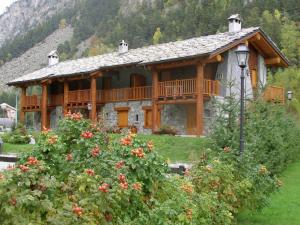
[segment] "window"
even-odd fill
[[[123,128],[128,127],[128,115],[129,107],[119,107],[114,109],[117,111],[118,115],[118,127]]]

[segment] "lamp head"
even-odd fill
[[[238,64],[241,68],[245,68],[247,64],[249,55],[249,50],[247,46],[243,44],[241,45],[239,45],[237,49],[235,51],[237,58]]]

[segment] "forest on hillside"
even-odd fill
[[[137,9],[131,9],[130,4],[125,11],[120,0],[82,0],[73,9],[69,9],[51,18],[45,23],[30,31],[26,34],[8,42],[0,49],[0,65],[20,55],[60,27],[71,25],[74,29],[74,34],[72,40],[60,45],[58,49],[62,60],[73,59],[77,50],[78,44],[91,37],[91,45],[81,56],[91,56],[113,51],[120,40],[124,39],[129,43],[130,49],[146,45],[178,40],[197,36],[213,34],[219,32],[227,31],[227,17],[234,13],[240,13],[243,19],[242,27],[260,26],[274,41],[290,60],[292,68],[284,71],[272,71],[275,76],[271,77],[272,82],[285,84],[286,88],[293,89],[296,93],[300,92],[300,85],[291,85],[288,77],[293,77],[293,82],[300,82],[299,62],[300,58],[300,11],[299,0],[200,0],[157,0],[151,5],[146,1]],[[300,100],[300,94],[296,97]],[[300,104],[294,103],[299,105],[299,114],[300,112]]]

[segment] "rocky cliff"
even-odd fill
[[[43,22],[48,18],[65,9],[74,5],[77,0],[18,0],[10,6],[4,14],[0,15],[0,47],[6,40],[10,40],[18,35],[23,34],[27,31],[34,27]]]

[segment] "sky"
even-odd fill
[[[6,7],[7,7],[13,3],[13,2],[17,0],[0,0],[0,15],[5,11]]]

